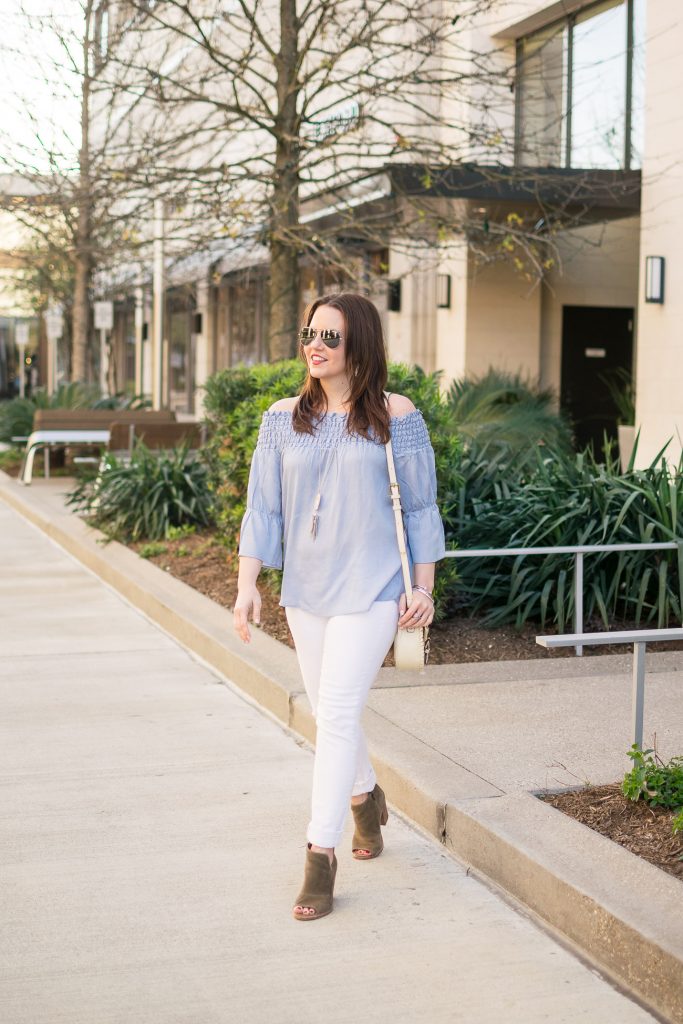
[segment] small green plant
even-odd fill
[[[196,531],[196,525],[187,523],[176,526],[170,526],[167,532],[167,539],[170,541],[179,540],[179,539],[193,535]]]
[[[191,549],[185,545],[179,545],[175,550],[175,555],[179,557],[189,557],[192,553]]]
[[[661,759],[654,748],[642,750],[638,744],[634,744],[627,753],[633,762],[633,768],[626,774],[622,784],[622,793],[634,802],[641,798],[650,806],[680,811],[673,823],[673,832],[683,831],[683,756],[676,756],[666,763]]]
[[[138,553],[139,553],[140,557],[147,559],[156,557],[167,553],[167,545],[160,542],[150,542],[141,546]]]
[[[683,832],[683,809],[678,815],[676,815],[672,823],[672,831],[675,835],[679,832]]]

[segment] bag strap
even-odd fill
[[[409,605],[412,600],[412,585],[405,541],[405,536],[399,485],[397,480],[391,437],[385,446],[390,485],[390,493],[394,515],[398,545],[400,555],[406,596]],[[385,397],[388,401],[388,394],[384,392]]]

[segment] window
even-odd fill
[[[521,165],[590,168],[631,168],[639,166],[642,152],[644,75],[644,0],[604,0],[517,42],[516,162]]]
[[[94,55],[95,67],[98,71],[107,59],[109,44],[109,15],[108,0],[102,0],[95,9],[94,14]]]

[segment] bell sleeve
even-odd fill
[[[423,417],[419,409],[392,421],[392,445],[403,510],[403,517],[410,556],[413,563],[434,563],[445,556],[445,538],[442,520],[436,504],[437,489],[434,453]]]
[[[240,528],[239,555],[260,559],[264,566],[281,569],[283,564],[282,542],[283,532],[281,477],[281,452],[277,431],[270,414],[266,411],[261,423],[258,440],[252,459],[248,483],[246,508]]]

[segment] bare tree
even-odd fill
[[[71,379],[84,381],[90,374],[88,358],[94,273],[124,268],[129,274],[151,245],[150,228],[153,195],[150,189],[150,169],[168,150],[183,153],[157,104],[149,102],[149,89],[135,89],[118,75],[119,69],[107,56],[115,47],[107,0],[76,0],[66,16],[64,9],[36,17],[28,9],[22,12],[25,42],[20,56],[39,70],[43,85],[61,99],[50,116],[36,107],[30,81],[25,95],[16,97],[27,128],[26,136],[19,145],[8,130],[0,131],[1,166],[11,180],[30,181],[32,194],[26,202],[13,204],[13,213],[26,230],[31,261],[19,274],[18,283],[22,289],[45,288],[36,301],[43,306],[50,297],[61,300],[71,334]],[[65,113],[69,109],[74,115],[71,123]]]
[[[489,94],[506,73],[468,48],[468,27],[490,4],[490,0],[470,0],[466,17],[453,17],[439,0],[233,0],[225,6],[199,0],[134,1],[119,8],[120,41],[109,57],[138,89],[153,79],[159,103],[198,140],[188,164],[174,156],[168,167],[156,166],[157,179],[184,180],[198,210],[202,205],[234,234],[266,242],[270,258],[270,358],[291,355],[298,316],[300,259],[302,255],[344,271],[360,245],[386,246],[392,236],[423,253],[425,244],[445,243],[463,224],[464,209],[449,200],[441,176],[469,155],[491,145],[486,123],[472,120],[469,96]],[[156,50],[166,53],[169,38],[175,38],[179,58],[170,66],[153,59]],[[138,63],[135,56],[144,52],[148,60]]]

